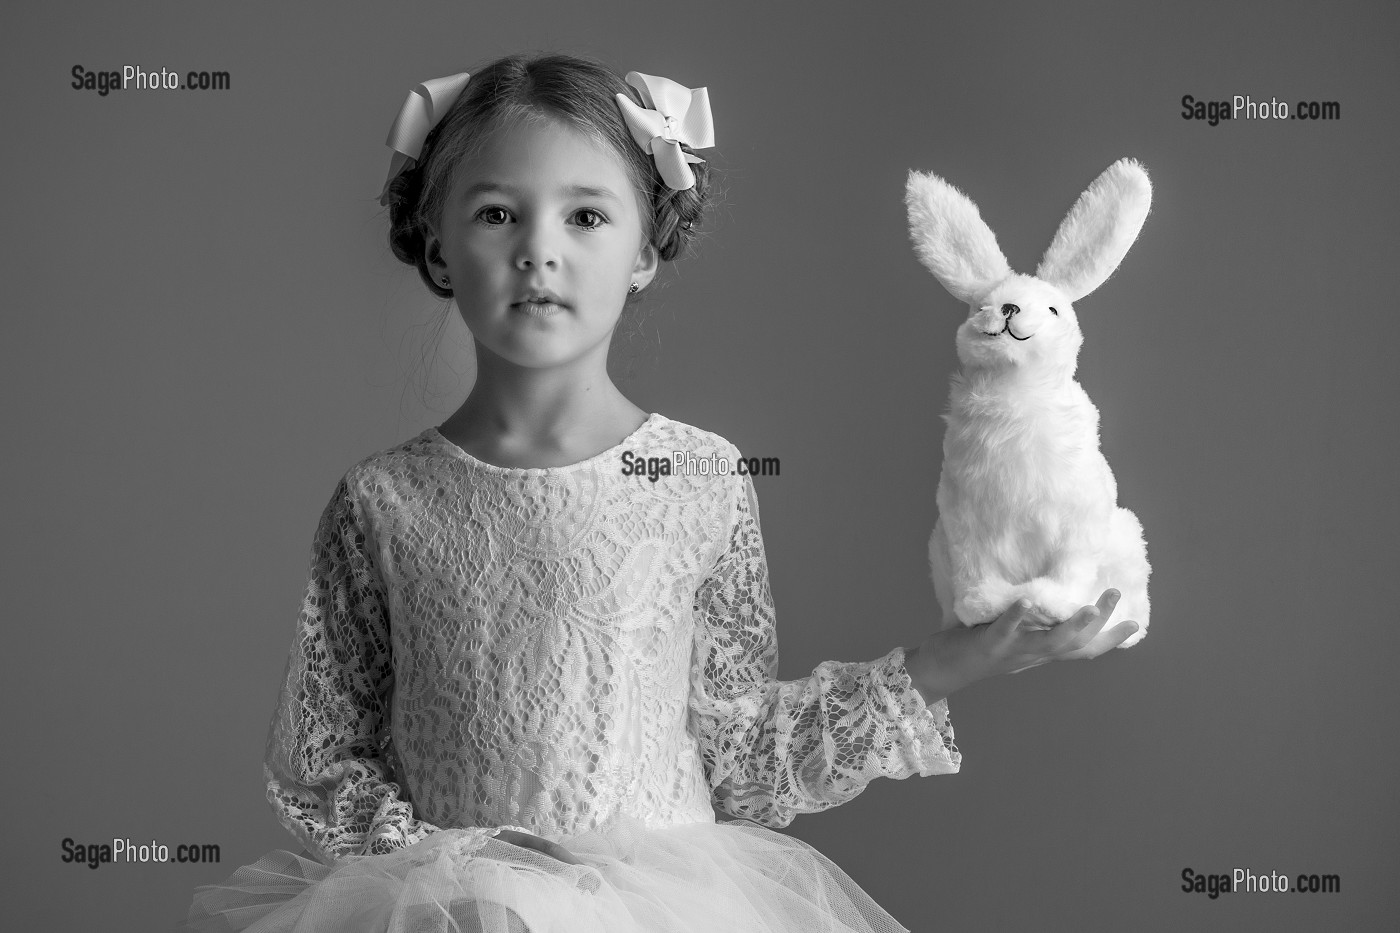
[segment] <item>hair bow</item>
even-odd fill
[[[465,72],[445,77],[431,79],[415,86],[409,93],[389,132],[386,143],[394,152],[386,181],[380,196],[380,205],[388,205],[390,183],[402,172],[416,165],[427,136],[457,100],[471,77]]]
[[[684,190],[695,186],[695,177],[688,164],[706,161],[681,149],[682,142],[694,149],[714,147],[713,126],[707,88],[690,89],[666,78],[648,75],[633,71],[627,74],[626,81],[639,92],[648,109],[638,107],[625,93],[616,95],[623,116],[635,140],[644,152],[651,154],[664,181],[673,189]]]

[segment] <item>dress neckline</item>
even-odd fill
[[[504,475],[546,475],[566,473],[592,466],[603,460],[620,456],[622,451],[635,445],[639,437],[651,427],[665,420],[659,413],[651,412],[639,426],[616,444],[594,455],[571,464],[547,467],[506,467],[480,460],[447,438],[436,426],[428,428],[426,433],[431,434],[457,458],[463,460],[484,471]]]

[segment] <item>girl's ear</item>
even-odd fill
[[[1124,158],[1109,167],[1086,189],[1063,220],[1035,275],[1060,288],[1072,303],[1098,288],[1115,270],[1138,235],[1150,209],[1151,185],[1145,170],[1135,160]]]
[[[649,243],[645,243],[639,253],[633,271],[632,280],[641,288],[646,287],[653,280],[659,269],[659,254],[657,248]]]
[[[424,247],[426,264],[434,279],[439,281],[446,273],[446,266],[442,259],[441,250],[441,242],[433,231],[426,234]]]

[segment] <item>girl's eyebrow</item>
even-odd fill
[[[560,194],[565,197],[590,197],[611,199],[620,202],[621,198],[608,187],[574,184],[559,188]],[[501,192],[516,197],[523,197],[522,190],[515,186],[491,181],[482,181],[471,185],[463,194],[463,198],[469,198],[477,194]]]

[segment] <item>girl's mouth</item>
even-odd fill
[[[565,310],[564,306],[553,302],[544,302],[526,301],[515,304],[516,308],[533,317],[547,317],[552,316]]]

